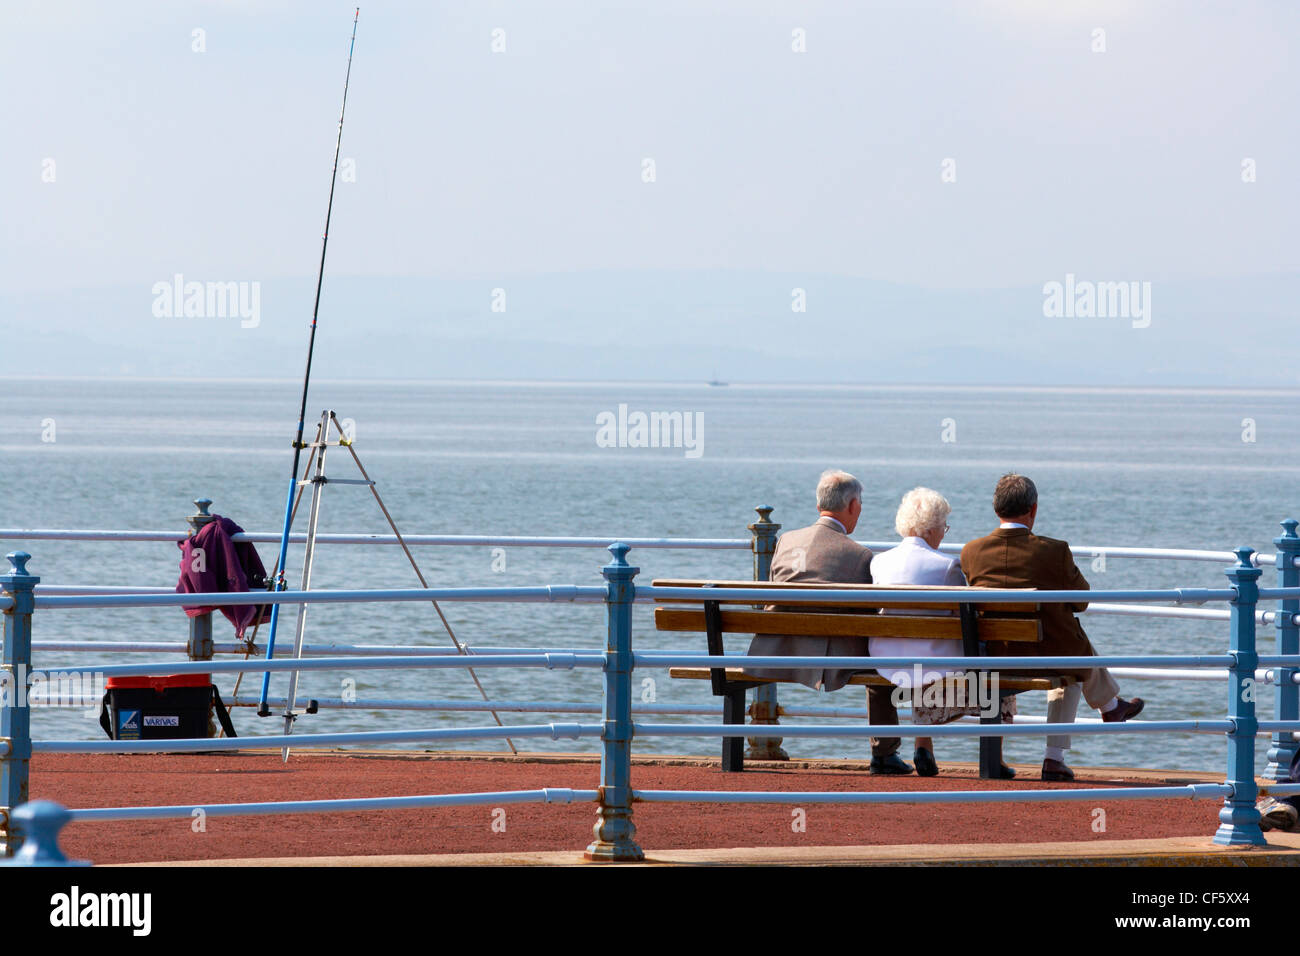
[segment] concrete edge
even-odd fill
[[[1186,837],[1149,840],[1099,841],[1029,844],[926,844],[875,846],[681,849],[649,852],[643,862],[613,864],[588,862],[579,851],[367,856],[327,856],[292,858],[212,860],[114,864],[123,867],[273,867],[608,866],[918,866],[1194,866],[1199,867],[1300,866],[1300,833],[1268,832],[1268,846],[1233,848],[1216,846],[1207,839]]]

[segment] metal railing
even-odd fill
[[[626,542],[609,545],[613,560],[603,568],[604,587],[565,586],[257,592],[252,594],[40,593],[25,552],[10,554],[11,572],[0,577],[0,610],[4,611],[3,666],[10,690],[31,665],[33,612],[37,610],[286,603],[356,603],[418,601],[529,602],[604,602],[608,636],[603,653],[509,648],[493,654],[381,653],[288,660],[165,662],[94,668],[97,673],[163,674],[316,669],[494,667],[600,668],[604,685],[600,723],[547,724],[178,741],[31,741],[29,706],[5,706],[0,713],[0,810],[9,856],[21,845],[24,819],[33,843],[29,858],[51,851],[37,834],[56,832],[43,825],[57,819],[135,819],[191,812],[192,807],[116,808],[18,813],[27,796],[27,769],[32,753],[175,751],[278,748],[292,743],[329,745],[503,737],[600,738],[602,754],[599,789],[592,791],[554,790],[438,795],[351,802],[358,809],[389,808],[383,800],[446,801],[426,806],[493,801],[563,802],[592,799],[597,805],[596,839],[585,851],[590,860],[640,860],[632,819],[633,803],[695,800],[713,802],[991,802],[1096,799],[1096,790],[955,791],[940,793],[802,793],[633,790],[631,783],[631,745],[635,736],[751,736],[755,728],[742,725],[637,723],[632,718],[632,673],[636,667],[744,665],[748,669],[800,666],[866,668],[912,665],[918,658],[762,658],[633,652],[631,611],[635,603],[665,599],[703,601],[699,590],[633,585],[638,569],[628,564]],[[1214,670],[1227,676],[1228,707],[1225,719],[1107,724],[1018,723],[991,730],[988,725],[784,725],[780,731],[788,736],[833,737],[892,735],[974,736],[1146,733],[1225,733],[1229,745],[1224,783],[1106,790],[1107,799],[1224,798],[1216,844],[1261,845],[1253,741],[1258,732],[1273,732],[1268,764],[1285,772],[1300,724],[1296,711],[1296,676],[1300,674],[1297,620],[1300,611],[1300,541],[1294,520],[1287,520],[1271,561],[1279,571],[1277,589],[1259,588],[1261,558],[1248,548],[1235,549],[1227,588],[1094,591],[1088,596],[1123,608],[1158,603],[1226,603],[1231,640],[1225,654],[1196,655],[1024,658],[924,658],[925,664],[1001,670],[1122,666],[1151,671],[1170,669]],[[728,599],[757,603],[853,604],[863,599],[860,592],[827,590],[804,596],[756,586],[726,590]],[[899,591],[872,594],[872,602],[986,602],[1023,598],[1022,591]],[[340,801],[297,801],[285,803],[223,805],[221,812],[231,814],[308,812],[339,808]],[[762,535],[751,525],[756,580],[766,579],[777,526],[768,522],[769,509],[760,509]],[[1255,716],[1255,684],[1261,667],[1273,669],[1278,719],[1261,722]],[[1278,629],[1278,655],[1257,654],[1255,628],[1269,622]],[[1035,592],[1039,603],[1074,603],[1079,592]],[[1260,599],[1280,602],[1271,622],[1257,606]],[[1298,793],[1296,785],[1268,785],[1273,794]],[[1190,552],[1189,560],[1206,560],[1220,552]],[[686,539],[712,546],[727,539]]]
[[[616,539],[634,548],[687,550],[710,549],[752,550],[755,581],[767,580],[778,525],[770,521],[771,508],[759,507],[759,520],[748,526],[751,538],[698,538],[590,536],[436,535],[402,536],[364,533],[319,534],[317,543],[435,546],[505,546],[561,548],[605,548]],[[212,641],[210,613],[191,617],[189,645],[171,645],[156,641],[87,642],[41,641],[35,646],[41,650],[100,650],[121,653],[186,650],[192,659],[209,659],[215,654],[266,654],[263,645]],[[198,498],[190,532],[39,529],[0,529],[0,540],[177,542],[213,519],[210,499]],[[555,701],[503,702],[501,709],[462,701],[438,708],[439,701],[399,701],[371,698],[368,709],[426,710],[510,710],[540,713],[591,712],[592,705]],[[758,686],[750,710],[754,725],[777,725],[781,716],[820,716],[858,718],[866,713],[862,709],[781,705],[778,684]],[[1071,551],[1081,558],[1128,558],[1202,562],[1230,562],[1234,552],[1203,549],[1074,546]],[[1154,607],[1093,602],[1082,614],[1227,621],[1229,611],[1200,607]],[[91,585],[38,585],[38,596],[149,594],[175,594],[174,588]],[[424,654],[431,649],[417,646],[385,648],[372,645],[335,644],[322,648],[304,647],[305,657],[326,654]],[[1227,671],[1183,671],[1119,668],[1115,676],[1139,679],[1224,680]],[[750,737],[750,758],[786,759],[780,737]],[[698,714],[708,709],[690,705],[667,706],[637,704],[637,712],[663,714]],[[268,532],[242,532],[233,536],[234,541],[279,543],[280,535]],[[361,702],[320,700],[317,705],[328,709],[361,707]],[[1265,669],[1255,678],[1262,683],[1277,683],[1288,675]],[[1255,621],[1264,626],[1276,624],[1275,611],[1259,610]],[[897,541],[867,541],[861,543],[877,551],[893,547]],[[1277,554],[1250,556],[1255,565],[1278,562]],[[958,554],[963,544],[941,544],[940,551]],[[305,542],[306,534],[290,535],[290,542]],[[250,706],[236,695],[230,706]],[[489,647],[477,647],[473,653],[496,653]],[[1293,566],[1300,566],[1300,556],[1287,555]],[[648,603],[650,598],[642,593],[636,603]],[[1292,623],[1300,623],[1299,613],[1292,615]],[[1269,773],[1278,771],[1271,762]],[[1291,678],[1300,682],[1300,672]]]

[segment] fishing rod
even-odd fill
[[[338,167],[348,88],[359,12],[357,7],[354,18],[336,146],[315,296],[296,438],[293,443],[294,455],[286,501],[284,522],[277,565],[278,569],[274,590],[286,591],[285,568],[301,451],[304,446],[303,441],[305,414],[325,262],[330,220]],[[266,648],[266,661],[273,660],[280,606],[277,602],[272,607],[270,625]],[[269,670],[263,674],[257,716],[271,716],[267,705],[270,676]]]

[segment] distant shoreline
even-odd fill
[[[1210,385],[1163,386],[1039,385],[1000,385],[949,383],[757,382],[728,381],[728,388],[739,390],[791,390],[886,392],[944,391],[949,392],[1011,394],[1095,394],[1285,396],[1300,395],[1300,387],[1257,387]],[[554,388],[653,387],[681,389],[710,389],[710,382],[694,379],[673,381],[627,379],[607,380],[467,379],[355,379],[313,379],[314,386],[364,386],[368,385],[407,386]],[[78,376],[0,375],[0,382],[78,382],[138,384],[163,383],[301,386],[301,379],[277,378],[199,378],[187,376]]]

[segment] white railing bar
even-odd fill
[[[420,645],[341,645],[303,645],[303,655],[313,657],[328,656],[391,657],[454,656],[460,654],[455,647]],[[33,651],[83,651],[89,653],[145,652],[186,652],[188,645],[183,642],[55,640],[51,641],[33,641]],[[469,654],[493,655],[539,653],[598,653],[600,648],[506,647],[485,647],[477,645],[463,645]],[[264,647],[256,644],[251,648],[241,642],[215,642],[213,646],[214,653],[265,655]],[[275,659],[290,659],[293,655],[293,647],[278,647]]]
[[[954,723],[939,725],[856,725],[847,727],[815,724],[780,724],[780,735],[816,738],[835,738],[939,736],[968,737],[994,736],[1007,737],[1032,737],[1075,734],[1094,735],[1174,733],[1227,733],[1233,731],[1233,721],[1225,719],[1190,719],[1184,720],[1105,722],[1088,723],[996,724],[971,725]],[[658,724],[634,722],[633,730],[636,737],[667,736],[696,737],[757,737],[755,725],[723,724]],[[1261,722],[1258,734],[1271,729],[1292,729],[1295,721],[1276,728],[1270,724],[1285,722]]]
[[[484,546],[606,548],[613,543],[622,542],[633,548],[668,549],[724,549],[751,550],[751,538],[691,538],[616,536],[532,536],[447,534],[403,535],[400,542],[396,535],[360,533],[318,533],[316,544],[365,544],[423,546]],[[183,541],[190,535],[190,531],[131,531],[76,529],[0,529],[0,540],[47,540],[169,542]],[[233,542],[279,543],[282,535],[271,532],[242,532],[231,536]],[[289,543],[306,543],[306,533],[290,533]]]
[[[1229,550],[1186,549],[1136,547],[1071,545],[1070,549],[1073,555],[1092,559],[1100,556],[1142,559],[1162,559],[1236,563],[1236,554]],[[941,543],[939,551],[947,553],[959,554],[965,542]],[[898,541],[862,542],[874,551],[898,546]]]
[[[523,738],[575,739],[601,736],[603,724],[551,723],[538,725],[515,725],[370,732],[318,733],[295,735],[274,735],[233,738],[189,738],[118,741],[32,740],[32,753],[184,753],[257,749],[281,749],[285,747],[342,746],[387,743],[416,743],[447,740]]]
[[[319,813],[333,813],[442,807],[532,803],[561,804],[596,801],[599,797],[599,791],[562,788],[547,788],[541,790],[337,799],[229,804],[203,804],[137,807],[81,808],[69,810],[70,820],[80,822],[96,822],[149,819],[192,818],[195,810],[201,808],[205,815],[214,817]]]
[[[402,540],[409,546],[495,546],[604,548],[621,541],[632,548],[749,550],[753,544],[750,538],[693,538],[614,536],[529,536],[507,535],[419,534],[402,536]],[[0,540],[49,540],[171,542],[183,541],[190,531],[64,529],[0,529]],[[1236,554],[1228,550],[1073,545],[1071,549],[1073,555],[1090,558],[1101,556],[1123,558],[1181,560],[1236,563]],[[396,545],[400,543],[396,535],[372,533],[321,533],[315,538],[319,544],[369,544]],[[236,542],[279,543],[282,535],[272,532],[242,532],[231,537]],[[1257,566],[1275,566],[1275,554],[1254,552],[1251,561]],[[898,546],[898,541],[860,541],[875,552]],[[948,553],[959,553],[965,542],[942,543],[939,550]],[[289,536],[290,543],[305,543],[306,533],[294,533]],[[1294,558],[1295,566],[1300,567],[1300,558]]]
[[[34,587],[37,595],[65,596],[76,595],[115,594],[172,594],[177,593],[174,587],[153,587],[114,585],[72,585],[38,584]]]
[[[459,601],[493,603],[603,602],[608,594],[604,586],[546,585],[542,586],[502,588],[368,589],[345,590],[224,592],[117,595],[35,596],[35,608],[51,608],[178,607],[267,605],[271,604],[445,602]]]
[[[754,587],[729,587],[710,590],[705,588],[650,585],[636,587],[635,600],[639,603],[662,601],[701,603],[709,599],[728,604],[853,604],[868,601],[873,604],[1008,603],[1063,603],[1097,602],[1200,604],[1222,601],[1229,602],[1237,597],[1236,589],[1179,588],[1078,591],[1074,590],[976,589],[879,590],[870,592],[829,589],[814,591],[797,591],[767,588],[756,582]],[[1300,597],[1300,587],[1276,590],[1275,597]]]
[[[133,663],[104,665],[74,665],[57,668],[59,673],[100,675],[104,677],[133,676],[173,676],[187,674],[312,671],[320,670],[423,669],[451,669],[465,667],[532,667],[568,670],[576,668],[604,669],[606,655],[599,653],[563,653],[541,652],[532,654],[503,655],[453,655],[416,657],[334,658],[217,661],[213,660]]]
[[[632,654],[635,668],[685,666],[717,668],[738,667],[757,670],[802,668],[879,670],[885,668],[908,668],[921,663],[947,669],[1010,670],[1072,670],[1122,666],[1153,667],[1229,667],[1234,661],[1230,654],[1190,655],[1007,656],[967,657],[958,655],[923,657],[879,656],[752,655],[729,654],[715,655],[688,652],[638,651]],[[1300,661],[1300,656],[1261,655],[1260,664],[1287,666],[1292,661]]]

